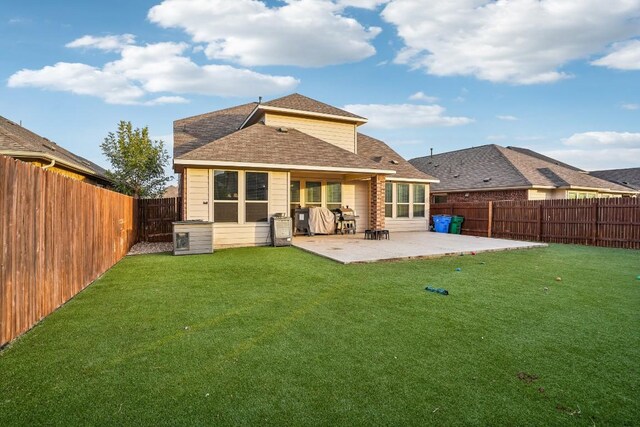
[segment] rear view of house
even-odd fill
[[[434,202],[465,202],[511,200],[580,199],[584,198],[633,196],[638,193],[631,188],[590,175],[585,171],[528,149],[491,144],[451,152],[411,159],[410,163],[418,169],[439,179],[439,183],[434,184],[432,188],[432,197]]]
[[[396,230],[426,230],[428,222],[429,186],[435,179],[415,168],[382,141],[359,133],[358,128],[366,123],[367,119],[298,94],[294,94],[267,102],[250,103],[174,121],[174,171],[181,175],[180,190],[183,197],[183,217],[188,220],[205,220],[214,222],[214,238],[216,247],[258,245],[267,244],[269,237],[268,219],[276,213],[290,214],[297,207],[324,207],[332,210],[347,206],[356,211],[358,232],[370,228]]]

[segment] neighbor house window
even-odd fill
[[[385,217],[390,218],[392,217],[393,213],[393,184],[388,182],[386,183],[385,184]]]
[[[434,198],[434,203],[438,204],[439,203],[447,203],[447,195],[435,195]]]
[[[331,210],[338,209],[342,206],[342,199],[341,182],[326,182],[326,207]]]
[[[400,184],[399,182],[396,186],[397,197],[396,198],[396,217],[401,218],[405,217],[409,217],[409,184]]]
[[[238,171],[223,171],[215,170],[214,175],[214,222],[238,222]]]
[[[413,217],[425,217],[425,185],[421,184],[413,184]]]
[[[268,173],[260,172],[246,172],[246,193],[245,202],[246,222],[266,222],[268,219]]]
[[[318,207],[321,206],[322,200],[322,183],[320,182],[307,181],[305,184],[305,206],[314,206]]]

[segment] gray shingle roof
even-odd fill
[[[395,170],[397,173],[389,178],[417,179],[424,180],[435,180],[436,178],[420,171],[413,166],[384,142],[366,135],[358,133],[358,155],[373,161],[385,168]]]
[[[25,156],[34,157],[50,160],[55,160],[81,172],[107,180],[105,169],[94,163],[82,157],[72,153],[54,142],[42,137],[12,121],[0,116],[0,154],[4,154],[11,155],[17,153],[24,153]]]
[[[263,103],[262,105],[316,113],[326,114],[351,118],[366,120],[362,117],[341,109],[318,101],[296,93]]]
[[[440,183],[432,185],[433,191],[452,191],[541,187],[560,188],[574,187],[579,188],[597,188],[605,190],[622,191],[630,190],[623,186],[591,176],[580,170],[529,150],[511,147],[507,148],[492,144],[466,149],[412,159],[409,162],[422,171],[440,179]]]
[[[336,168],[378,170],[392,170],[391,165],[381,164],[353,153],[294,129],[289,129],[284,133],[277,128],[268,126],[258,123],[211,142],[180,157],[181,160],[190,160],[211,161],[277,165],[285,166],[290,165]]]
[[[640,190],[640,167],[635,168],[616,169],[595,171],[589,172],[590,175],[618,184],[628,187],[635,190]]]

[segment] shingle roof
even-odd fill
[[[263,103],[262,105],[281,108],[332,115],[365,120],[367,120],[362,117],[346,111],[296,93]]]
[[[81,171],[88,175],[92,175],[107,180],[104,169],[98,165],[80,156],[74,154],[53,142],[32,132],[18,124],[0,116],[0,154],[5,154],[14,155],[17,153],[23,153],[27,156],[39,157],[50,160],[55,160],[64,164],[68,167]]]
[[[361,169],[387,171],[395,169],[391,165],[381,164],[353,153],[294,129],[289,129],[284,133],[278,128],[268,126],[258,123],[211,142],[199,148],[193,150],[181,156],[179,160],[191,160],[247,163],[249,164],[290,165],[352,169]]]
[[[636,168],[615,169],[595,171],[589,172],[590,175],[631,188],[635,190],[640,190],[640,167]]]
[[[424,180],[437,180],[434,177],[420,171],[413,166],[384,142],[366,135],[358,133],[358,155],[373,161],[385,168],[395,170],[397,173],[389,178],[417,179]]]
[[[258,104],[254,102],[181,119],[174,121],[174,158],[179,158],[191,151],[230,134],[237,131],[246,119],[252,112]]]
[[[569,187],[586,188],[599,188],[604,190],[623,191],[630,190],[623,186],[591,176],[573,167],[569,167],[553,159],[521,149],[507,148],[492,144],[466,149],[412,159],[408,161],[417,168],[440,179],[440,183],[432,185],[433,191],[450,191],[477,190],[501,188],[521,188],[540,187],[563,188]]]

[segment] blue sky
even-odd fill
[[[69,1],[1,0],[0,17],[0,114],[108,168],[98,146],[110,130],[114,131],[119,120],[130,120],[136,127],[148,126],[152,135],[171,145],[172,121],[181,118],[264,98],[269,99],[297,92],[370,118],[360,131],[384,140],[406,158],[470,147],[492,143],[530,148],[588,170],[640,166],[640,0],[515,0],[507,1],[469,0],[299,0],[262,2],[257,0]]]

